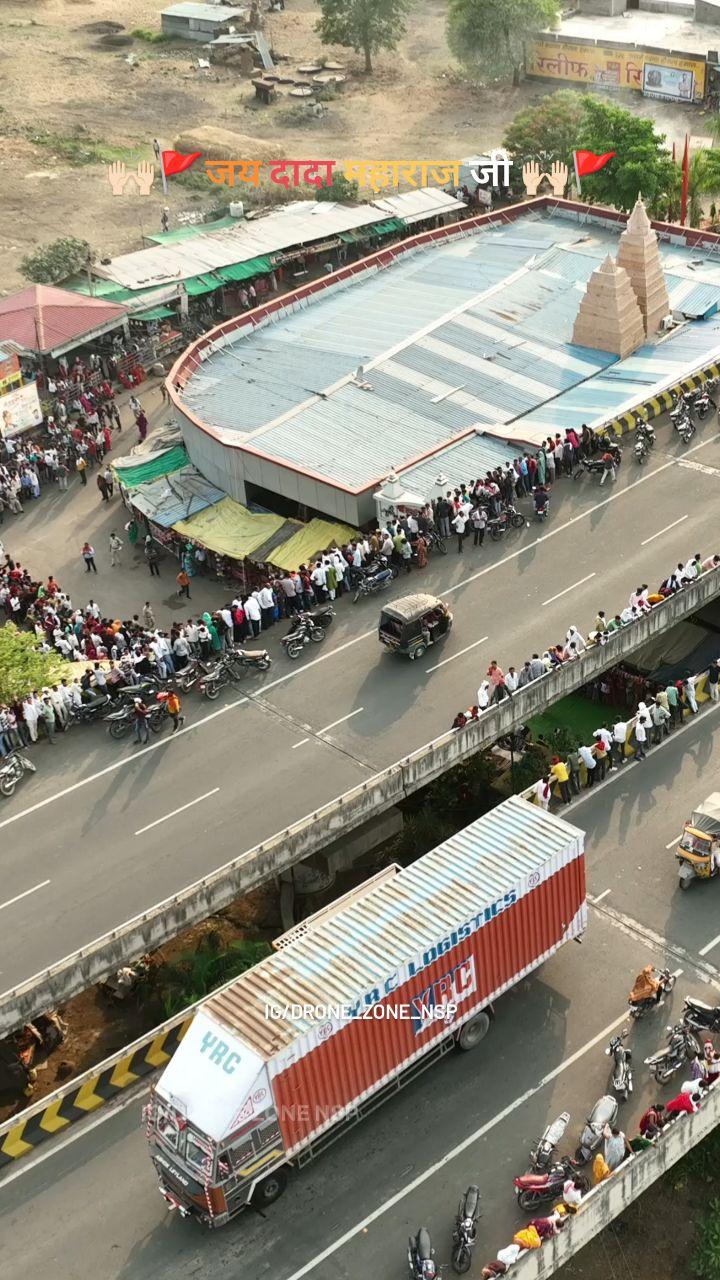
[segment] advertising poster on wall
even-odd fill
[[[43,417],[36,384],[29,383],[8,392],[0,397],[0,434],[3,438],[16,435],[24,431],[41,425]]]
[[[645,62],[643,69],[643,95],[654,98],[678,101],[692,101],[694,90],[694,76],[692,71],[684,69]]]

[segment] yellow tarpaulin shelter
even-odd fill
[[[239,560],[252,555],[254,551],[268,541],[286,521],[284,517],[278,515],[254,513],[227,496],[213,506],[173,525],[175,532],[217,553]]]
[[[268,557],[272,564],[287,570],[297,570],[301,564],[308,564],[311,559],[334,544],[340,546],[357,537],[356,531],[344,524],[334,523],[315,518],[287,540],[272,550]]]

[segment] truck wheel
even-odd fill
[[[456,1042],[460,1050],[469,1051],[475,1048],[484,1038],[490,1026],[490,1017],[486,1012],[482,1011],[465,1023],[458,1034]]]
[[[287,1173],[282,1169],[278,1169],[269,1175],[257,1185],[252,1195],[252,1203],[261,1208],[268,1206],[280,1198],[286,1187],[288,1179]]]

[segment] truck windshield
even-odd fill
[[[188,1131],[187,1138],[185,1156],[187,1163],[192,1167],[208,1177],[212,1175],[214,1162],[212,1146],[208,1143],[200,1140],[193,1134]]]

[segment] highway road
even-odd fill
[[[491,658],[519,668],[532,651],[562,640],[570,623],[588,629],[599,606],[610,615],[622,607],[639,580],[655,585],[676,563],[698,549],[707,554],[713,525],[708,518],[720,479],[720,434],[707,423],[699,441],[687,450],[661,425],[652,462],[638,469],[629,449],[616,485],[602,488],[592,476],[556,485],[549,524],[531,523],[502,542],[434,559],[427,572],[393,584],[396,595],[421,588],[443,594],[455,609],[455,628],[445,645],[414,664],[382,652],[375,634],[381,598],[351,604],[341,600],[327,643],[291,665],[279,651],[280,625],[267,635],[276,662],[265,676],[249,677],[243,687],[215,705],[188,696],[186,729],[143,748],[110,740],[101,726],[79,727],[53,747],[42,744],[34,751],[38,770],[0,810],[3,847],[2,932],[0,936],[0,988],[8,989],[196,880],[446,730],[457,708],[470,704]]]
[[[649,960],[680,972],[676,991],[658,1015],[632,1027],[631,1042],[636,1058],[635,1095],[621,1112],[623,1127],[631,1134],[638,1115],[659,1090],[649,1082],[641,1060],[662,1042],[664,1025],[680,1011],[685,993],[720,1000],[718,884],[698,885],[681,895],[672,852],[667,849],[693,804],[715,787],[720,756],[720,719],[712,709],[684,727],[641,762],[626,765],[568,809],[568,818],[585,829],[592,905],[583,944],[569,944],[529,980],[501,1000],[490,1035],[474,1053],[450,1055],[292,1179],[283,1198],[262,1217],[249,1213],[215,1235],[169,1216],[156,1190],[135,1101],[116,1113],[100,1114],[87,1134],[71,1133],[29,1166],[19,1165],[3,1188],[0,1212],[6,1274],[13,1280],[26,1276],[28,1257],[38,1273],[51,1272],[59,1280],[85,1280],[91,1257],[93,1280],[174,1280],[178,1277],[247,1276],[277,1280],[354,1280],[363,1275],[389,1280],[403,1274],[406,1236],[422,1222],[431,1229],[441,1265],[448,1266],[451,1223],[459,1193],[470,1180],[480,1183],[485,1209],[474,1274],[520,1223],[512,1189],[513,1173],[524,1168],[528,1147],[550,1117],[567,1108],[572,1116],[569,1147],[589,1105],[606,1089],[608,1066],[602,1051],[612,1031],[625,1022],[627,992],[637,970]]]

